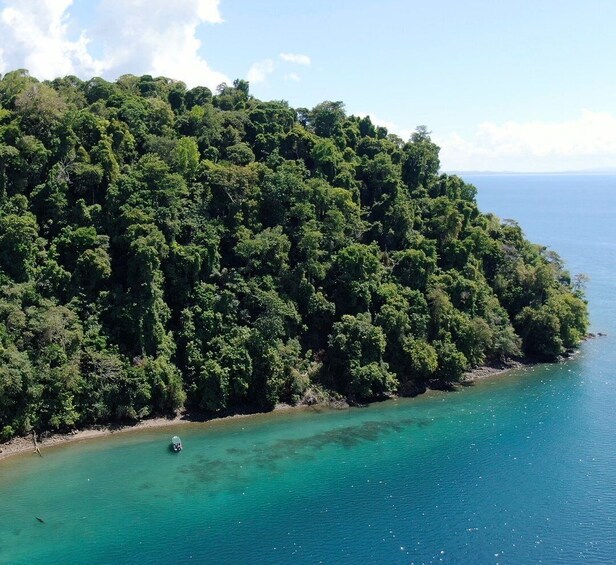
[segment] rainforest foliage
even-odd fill
[[[99,78],[84,81],[72,76],[41,83],[24,71],[14,71],[0,79],[0,440],[32,430],[56,430],[171,413],[183,406],[214,414],[246,407],[267,410],[279,402],[297,402],[309,389],[326,389],[360,401],[379,398],[432,381],[455,382],[471,367],[524,353],[551,360],[578,343],[587,330],[587,312],[580,285],[573,282],[555,253],[527,241],[518,225],[478,211],[474,187],[455,176],[439,174],[438,149],[423,126],[406,142],[367,118],[346,115],[342,102],[324,102],[312,109],[293,109],[285,102],[255,100],[244,80],[221,86],[215,92],[168,79],[126,75],[111,83]]]

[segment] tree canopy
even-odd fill
[[[284,101],[261,101],[251,96],[246,80],[220,86],[216,93],[162,77],[124,75],[112,83],[96,77],[85,82],[73,76],[42,82],[20,69],[2,76],[0,85],[0,440],[33,430],[60,430],[103,422],[133,420],[186,407],[212,414],[249,407],[266,411],[279,402],[296,402],[312,387],[322,387],[360,401],[377,399],[435,380],[455,383],[470,367],[524,353],[552,361],[584,337],[589,320],[579,278],[572,280],[555,253],[527,241],[518,225],[478,211],[474,187],[457,177],[439,173],[439,150],[423,125],[406,142],[365,118],[346,114],[343,102],[326,101],[311,109],[293,109]]]

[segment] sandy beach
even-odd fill
[[[51,447],[71,442],[75,442],[130,431],[151,428],[160,428],[195,421],[180,415],[174,418],[156,418],[139,421],[133,425],[126,425],[98,426],[63,434],[51,434],[47,436],[37,437],[37,444],[40,451],[40,455],[44,456],[45,449]],[[16,438],[0,445],[0,460],[22,453],[30,453],[34,456],[38,456],[32,435]]]

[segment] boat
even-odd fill
[[[183,447],[182,444],[181,439],[177,436],[173,436],[170,447],[172,451],[177,453],[181,451]]]

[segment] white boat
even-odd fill
[[[182,444],[181,440],[178,436],[174,436],[171,440],[171,450],[176,453],[181,451],[183,447]]]

